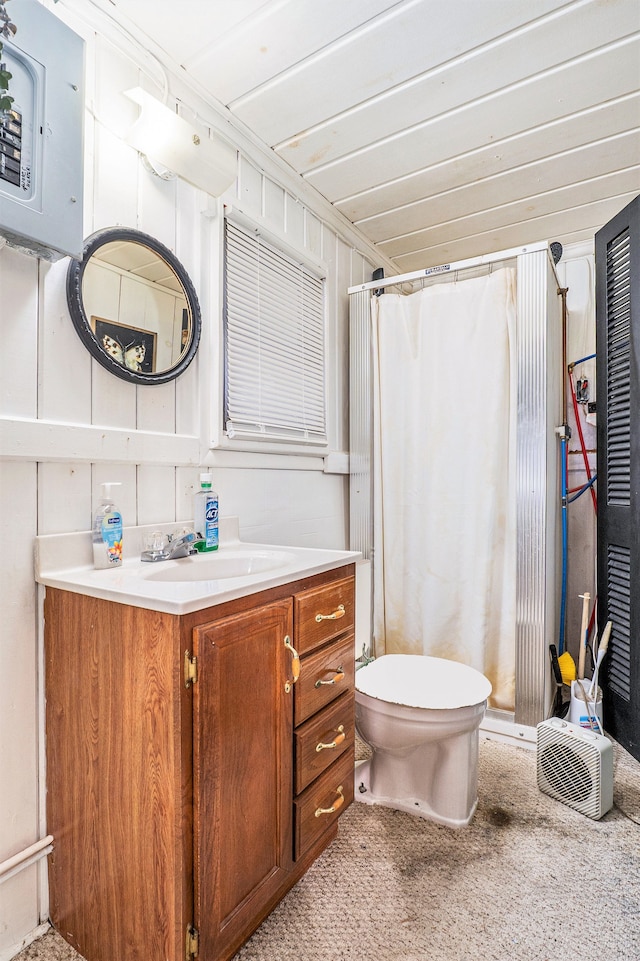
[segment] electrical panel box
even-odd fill
[[[0,111],[0,238],[21,251],[52,261],[66,255],[81,257],[83,245],[83,127],[84,105],[84,41],[37,0],[12,0],[8,13],[17,29],[12,39],[3,38],[2,63],[11,76],[7,93],[14,99],[9,110]]]

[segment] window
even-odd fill
[[[307,445],[326,445],[324,330],[324,280],[304,264],[278,250],[255,232],[226,219],[225,226],[225,351],[224,425],[228,438],[241,437],[274,441],[293,441]]]

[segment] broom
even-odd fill
[[[588,592],[581,596],[583,599],[582,622],[580,640],[578,674],[578,679],[584,679],[585,675],[586,637],[588,622],[588,614],[590,595]]]

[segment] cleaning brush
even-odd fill
[[[572,681],[576,680],[577,676],[575,661],[569,652],[567,651],[558,657],[558,663],[562,678],[562,682],[566,685],[570,685]]]
[[[563,683],[570,686],[572,682],[578,678],[578,673],[574,659],[568,651],[566,651],[558,657],[558,663],[561,673]],[[584,648],[586,636],[590,595],[588,592],[583,595],[579,595],[583,600],[582,621],[579,650],[580,654],[581,672],[580,676],[584,677]]]

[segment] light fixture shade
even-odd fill
[[[152,165],[159,164],[193,185],[216,197],[220,195],[233,183],[237,173],[237,161],[236,152],[232,147],[220,140],[211,138],[196,129],[181,117],[140,88],[136,87],[125,91],[125,95],[141,106],[140,115],[126,136],[127,142],[147,157]]]

